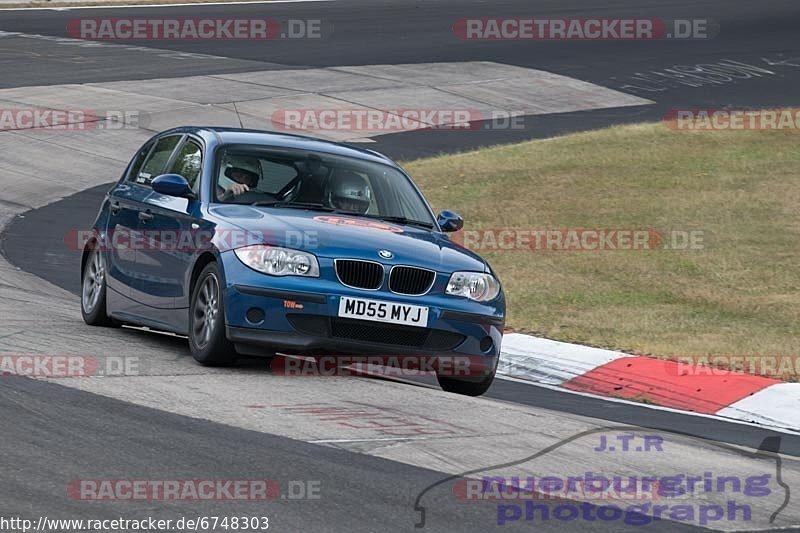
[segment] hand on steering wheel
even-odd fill
[[[238,196],[246,192],[250,191],[250,187],[248,185],[239,183],[235,183],[222,195],[221,200],[228,199],[233,196]]]

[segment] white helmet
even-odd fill
[[[244,178],[250,188],[256,187],[261,178],[261,165],[258,158],[250,156],[230,156],[227,160],[226,166],[224,170],[224,176],[236,182],[243,183],[242,178]]]
[[[366,179],[360,175],[352,171],[346,170],[339,170],[331,177],[328,188],[327,199],[330,205],[335,208],[345,211],[363,214],[367,212],[371,203],[371,191]]]

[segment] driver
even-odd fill
[[[227,200],[247,192],[257,187],[258,183],[261,178],[261,166],[260,162],[257,158],[249,156],[231,156],[228,159],[221,176],[219,177],[217,189],[217,195],[220,200]]]
[[[368,211],[371,201],[371,191],[366,179],[357,173],[347,170],[339,170],[332,176],[328,185],[327,199],[330,206],[343,211],[360,214],[364,214]]]

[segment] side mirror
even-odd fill
[[[157,193],[175,197],[186,198],[192,200],[196,198],[196,196],[189,185],[186,179],[182,176],[178,174],[164,174],[154,178],[151,184],[152,189]]]
[[[437,218],[437,222],[440,228],[444,232],[455,232],[460,230],[463,228],[464,222],[463,218],[458,214],[452,211],[445,210],[440,213]]]

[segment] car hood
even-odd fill
[[[246,231],[251,235],[248,242],[253,242],[253,236],[267,244],[305,250],[320,257],[365,259],[393,264],[407,264],[444,272],[460,270],[486,271],[486,263],[477,255],[449,239],[445,234],[413,226],[382,222],[378,220],[328,213],[282,208],[265,208],[235,205],[212,207],[209,211],[218,221],[217,227],[233,226]],[[394,257],[390,259],[381,258],[378,254],[382,249],[392,253]]]

